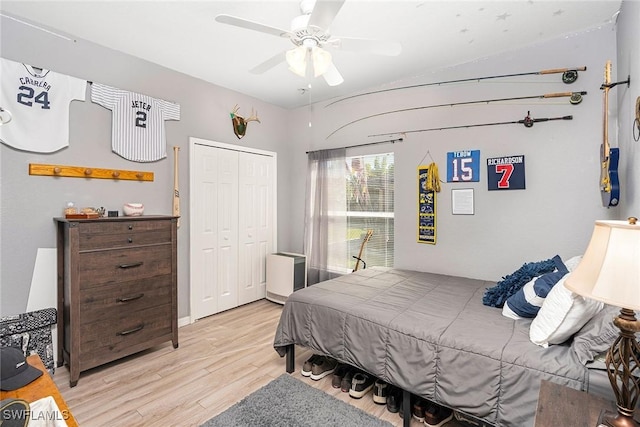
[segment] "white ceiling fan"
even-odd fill
[[[285,52],[281,52],[250,70],[253,74],[261,74],[265,72],[286,60],[291,71],[303,77],[306,76],[308,59],[311,58],[315,77],[322,75],[327,83],[331,86],[336,86],[342,83],[344,79],[334,64],[330,53],[324,48],[328,47],[351,51],[362,51],[375,54],[389,56],[398,56],[401,51],[401,44],[394,42],[387,42],[368,39],[339,37],[332,37],[328,29],[343,5],[345,0],[301,0],[300,7],[302,15],[296,17],[291,21],[291,30],[285,30],[230,15],[222,14],[215,17],[216,21],[222,23],[290,39],[296,47]]]

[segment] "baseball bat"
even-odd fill
[[[178,159],[179,149],[178,145],[173,147],[174,153],[174,180],[173,203],[173,207],[172,212],[173,216],[178,216],[177,223],[177,227],[181,226],[180,225],[180,202],[178,178],[178,174],[179,170],[178,166],[179,164]]]

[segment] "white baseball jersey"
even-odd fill
[[[0,142],[20,150],[44,153],[54,152],[69,145],[69,107],[72,100],[85,101],[86,81],[77,78],[5,59],[0,57],[0,106],[11,113],[12,121],[0,126]]]
[[[143,95],[111,87],[93,82],[91,100],[112,111],[112,150],[126,159],[139,162],[149,162],[158,160],[166,157],[166,142],[164,120],[180,120],[180,106],[177,104]]]

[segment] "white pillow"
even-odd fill
[[[565,265],[569,271],[570,272],[575,270],[579,264],[582,258],[582,255],[578,255],[580,256],[575,256],[564,262]]]
[[[578,295],[567,289],[564,285],[565,280],[572,274],[568,273],[550,291],[537,315],[533,320],[530,326],[530,340],[535,344],[546,347],[551,344],[559,344],[564,342],[579,330],[596,314],[604,307],[603,303]]]

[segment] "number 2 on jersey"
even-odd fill
[[[137,111],[136,114],[135,126],[137,127],[146,128],[147,113],[143,111]]]

